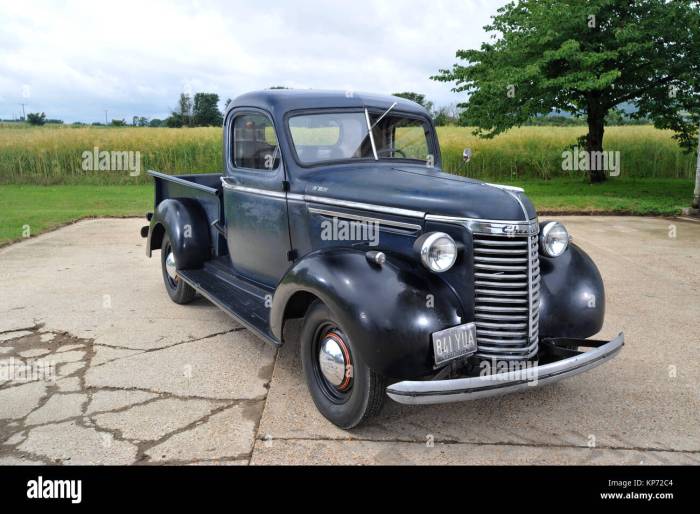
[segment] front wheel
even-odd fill
[[[355,427],[368,418],[378,413],[383,405],[385,384],[383,378],[371,370],[364,362],[352,342],[336,320],[331,311],[322,302],[314,302],[307,312],[301,334],[301,360],[310,393],[318,410],[330,421],[341,428],[348,429]]]
[[[165,287],[170,297],[175,303],[182,304],[190,303],[195,297],[196,293],[195,289],[181,279],[177,273],[174,253],[168,236],[164,235],[161,247],[161,257],[162,271]]]

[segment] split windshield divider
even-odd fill
[[[374,158],[375,160],[379,160],[378,158],[378,154],[376,148],[375,142],[373,136],[372,128],[373,128],[370,123],[369,113],[367,108],[365,108],[364,113],[365,111],[365,116],[368,129],[368,133],[370,140]]]

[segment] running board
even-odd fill
[[[203,269],[193,270],[179,270],[177,275],[199,293],[222,310],[236,321],[266,341],[276,346],[282,344],[271,333],[269,329],[269,313],[270,309],[266,307],[268,297],[264,290],[253,285],[241,279],[230,273],[223,273],[220,266],[205,265]]]

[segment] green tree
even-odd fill
[[[449,104],[436,109],[432,114],[434,122],[436,126],[458,125],[459,119],[459,110],[456,104]]]
[[[402,92],[398,93],[393,93],[393,96],[404,98],[419,104],[425,108],[431,113],[433,109],[433,102],[427,100],[424,94],[417,93],[413,92]]]
[[[179,116],[178,120],[179,126],[188,126],[192,125],[193,104],[190,95],[185,93],[181,93],[178,103],[178,109],[177,113]]]
[[[194,97],[193,108],[193,124],[196,126],[219,126],[223,124],[223,118],[218,106],[219,98],[218,94],[212,93],[196,93]]]
[[[126,120],[124,119],[118,120],[120,119],[112,119],[111,122],[111,126],[118,127],[123,127],[127,125]]]
[[[181,114],[177,112],[173,112],[170,117],[166,118],[165,122],[164,122],[167,127],[172,128],[180,128],[184,126],[183,118]]]
[[[478,50],[458,50],[457,57],[462,61],[448,70],[440,70],[435,80],[456,83],[453,91],[469,93],[460,121],[464,125],[477,125],[476,133],[484,137],[492,137],[539,114],[546,114],[556,109],[586,116],[588,133],[583,139],[588,151],[602,151],[606,115],[624,101],[637,107],[635,117],[649,117],[658,128],[673,129],[680,144],[690,151],[700,116],[700,3],[696,0],[523,0],[505,5],[484,29],[495,34],[492,41],[483,43]],[[605,171],[594,167],[588,172],[591,182],[605,181]]]
[[[27,114],[27,120],[29,124],[38,126],[43,125],[46,123],[46,116],[44,112],[40,112],[42,113],[31,113]]]

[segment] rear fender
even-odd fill
[[[211,250],[210,232],[208,220],[203,209],[196,200],[185,198],[179,199],[166,199],[159,203],[151,220],[146,247],[149,258],[153,250],[161,248],[164,234],[168,235],[175,257],[178,269],[196,269],[201,267],[205,261],[210,258]]]

